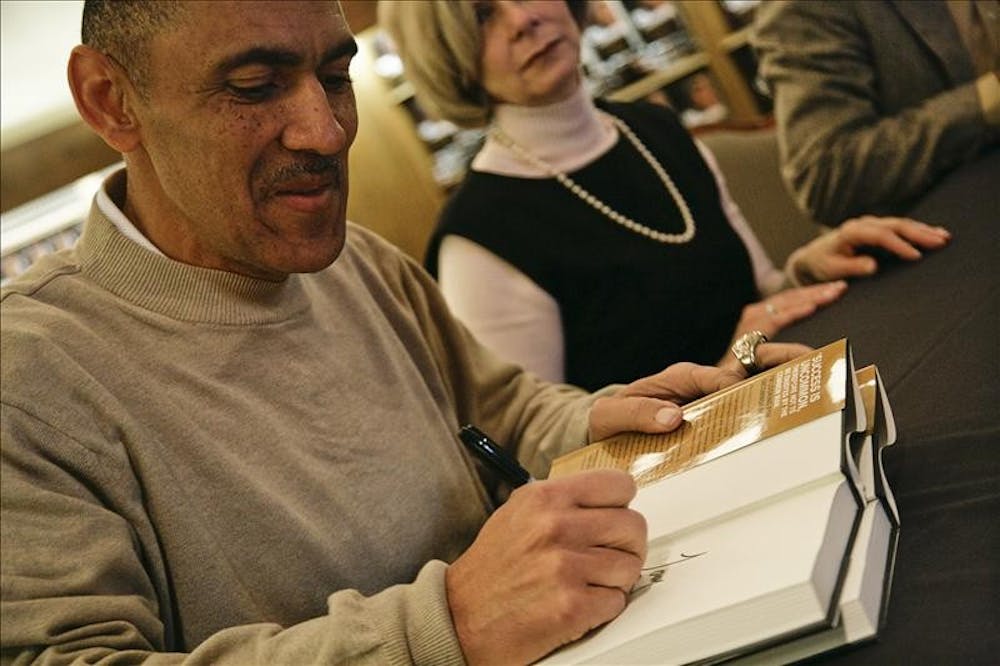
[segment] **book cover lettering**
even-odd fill
[[[683,406],[684,422],[677,430],[666,434],[625,433],[591,445],[554,461],[549,477],[555,477],[586,469],[615,468],[630,472],[640,487],[725,455],[753,443],[844,408],[846,404],[848,362],[846,340],[840,340],[718,392]]]

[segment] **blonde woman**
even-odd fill
[[[711,155],[687,133],[672,111],[655,105],[593,102],[582,83],[579,62],[579,27],[570,2],[396,2],[380,1],[380,21],[394,40],[421,104],[428,112],[461,125],[489,127],[489,134],[466,179],[446,206],[427,253],[427,268],[437,275],[450,307],[486,345],[547,379],[591,388],[646,375],[679,359],[713,364],[725,356],[732,339],[754,329],[770,335],[837,299],[847,287],[842,278],[869,275],[878,269],[873,257],[855,254],[858,246],[876,246],[909,260],[921,257],[920,248],[939,248],[948,241],[948,232],[909,220],[867,217],[855,220],[795,251],[783,271],[775,268],[730,197]]]

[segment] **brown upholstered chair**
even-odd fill
[[[776,132],[772,127],[749,129],[718,128],[698,133],[697,137],[713,152],[724,175],[731,194],[764,246],[775,265],[780,267],[793,250],[814,237],[821,228],[807,214],[800,210],[785,187],[780,174]]]

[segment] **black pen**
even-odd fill
[[[528,472],[498,444],[487,435],[471,424],[463,425],[458,434],[463,443],[478,457],[505,480],[515,487],[523,485],[534,480]]]

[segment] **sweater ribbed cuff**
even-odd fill
[[[388,664],[400,664],[462,666],[466,663],[452,622],[446,594],[445,575],[448,565],[441,561],[434,560],[425,564],[412,584],[397,588],[397,594],[381,594],[371,599],[381,606],[373,615],[384,638]]]

